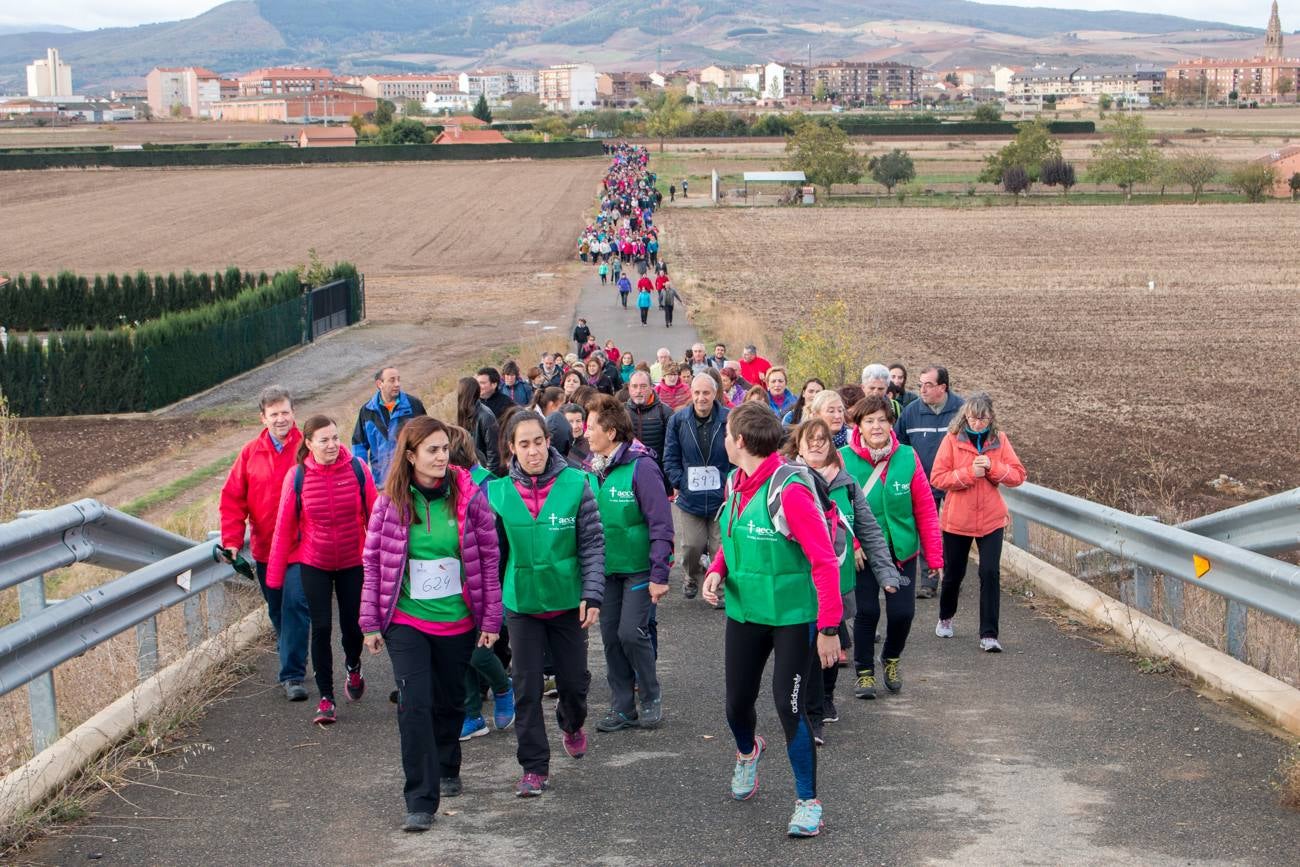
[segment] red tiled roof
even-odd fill
[[[494,130],[474,129],[462,129],[458,127],[452,127],[439,134],[434,143],[439,144],[474,144],[497,143],[509,143],[508,139],[498,131]]]
[[[357,136],[355,130],[350,126],[337,126],[333,127],[305,127],[299,130],[300,136],[304,135],[310,140],[355,140]]]

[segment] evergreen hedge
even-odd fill
[[[256,276],[232,266],[219,273],[195,275],[188,270],[179,276],[175,274],[150,276],[145,273],[96,275],[91,279],[64,271],[53,277],[20,274],[0,289],[0,323],[10,331],[41,331],[62,330],[75,325],[90,327],[113,328],[123,324],[154,319],[164,314],[195,308],[236,297],[244,290],[269,281],[265,273]]]
[[[242,290],[230,297],[197,308],[165,313],[140,325],[105,329],[69,329],[49,334],[47,347],[39,335],[10,333],[6,348],[0,354],[0,391],[8,397],[13,412],[25,416],[86,414],[151,410],[198,392],[263,363],[272,356],[306,340],[303,317],[305,302],[297,271],[285,271],[272,277],[241,275]],[[347,279],[352,290],[354,321],[361,315],[361,278],[352,265],[342,262],[329,271],[328,280]],[[184,279],[157,277],[165,289],[174,282],[178,289],[185,285]],[[74,277],[70,285],[77,286],[82,279]]]

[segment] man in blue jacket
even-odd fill
[[[705,571],[701,556],[712,557],[720,547],[720,531],[718,517],[722,504],[726,477],[732,468],[725,449],[725,430],[728,411],[716,398],[717,387],[713,377],[699,373],[691,381],[691,403],[679,410],[669,419],[664,448],[664,472],[677,495],[674,516],[676,545],[684,573],[684,595],[689,600],[696,596]]]
[[[412,418],[428,414],[420,400],[401,391],[400,375],[396,367],[384,367],[375,375],[376,393],[360,410],[352,437],[351,451],[354,456],[368,462],[376,485],[381,487],[391,462],[400,429]]]
[[[943,366],[931,365],[921,373],[919,385],[920,399],[913,401],[903,408],[894,429],[901,444],[913,446],[921,461],[927,477],[931,475],[936,454],[949,426],[964,403],[962,398],[950,392],[948,371]],[[917,598],[933,598],[937,593],[939,577],[937,570],[926,570],[917,588]],[[945,492],[932,486],[932,492],[937,510],[942,507]]]

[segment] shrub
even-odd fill
[[[1232,171],[1229,177],[1229,184],[1240,192],[1251,202],[1263,202],[1275,183],[1275,171],[1273,166],[1258,162],[1248,162],[1239,166]]]

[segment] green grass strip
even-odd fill
[[[172,482],[156,490],[142,496],[121,507],[120,511],[138,517],[144,513],[187,492],[208,479],[229,470],[239,453],[235,451]]]

